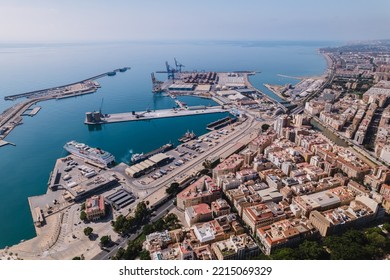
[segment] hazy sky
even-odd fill
[[[24,41],[69,41],[154,40],[189,40],[193,39],[240,40],[244,39],[253,40],[357,40],[390,38],[390,0],[288,0],[284,1],[270,0],[266,1],[258,0],[138,0],[60,0],[0,0],[0,42]]]

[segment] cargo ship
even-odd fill
[[[187,131],[182,137],[178,139],[180,142],[184,143],[194,139],[198,137],[196,135],[193,131],[191,132]]]
[[[163,153],[172,149],[173,149],[173,145],[169,143],[168,143],[159,148],[145,154],[141,153],[133,154],[131,158],[131,163],[134,164],[138,163],[147,159],[159,153]]]
[[[100,149],[101,148],[93,148],[83,143],[81,143],[74,141],[70,141],[65,144],[64,147],[65,150],[74,155],[84,159],[90,160],[99,164],[101,164],[108,167],[113,166],[115,163],[115,157],[110,153]]]

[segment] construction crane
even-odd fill
[[[176,69],[176,71],[181,73],[182,71],[182,67],[186,67],[175,59],[177,58],[174,58]]]

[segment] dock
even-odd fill
[[[40,108],[42,107],[38,106],[34,108],[33,108],[29,114],[29,116],[34,116],[42,109]]]
[[[40,106],[36,106],[38,107],[30,108],[26,109],[24,113],[23,112],[22,116],[29,116],[31,117],[36,115],[41,109],[41,107]]]
[[[189,110],[167,109],[160,110],[141,112],[131,112],[123,113],[109,114],[101,115],[100,120],[94,120],[88,119],[88,114],[84,123],[88,125],[103,124],[122,122],[138,121],[147,120],[166,118],[177,117],[181,117],[195,115],[210,114],[228,112],[228,110],[224,109],[220,106],[216,106],[195,110]]]
[[[5,145],[10,145],[17,146],[13,143],[2,140],[0,140],[0,147],[7,146]]]

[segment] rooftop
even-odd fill
[[[178,198],[179,197],[186,199],[197,197],[210,195],[212,193],[218,191],[220,191],[220,189],[212,180],[209,176],[203,176],[195,182],[178,194]]]
[[[104,201],[104,197],[100,195],[101,196],[94,196],[90,198],[87,199],[85,203],[85,210],[87,214],[90,213],[92,213],[96,211],[103,211],[105,208]]]

